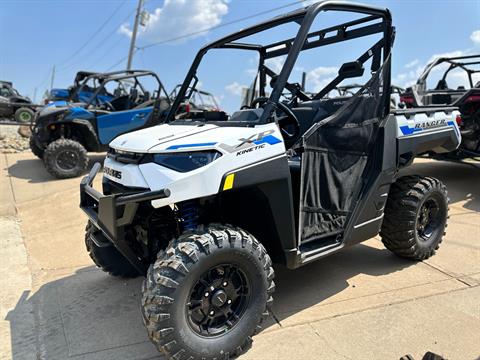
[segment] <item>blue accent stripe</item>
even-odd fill
[[[425,130],[422,128],[411,128],[407,125],[405,126],[400,126],[400,129],[404,136],[405,135],[410,135],[416,132],[419,132]],[[458,135],[460,135],[456,126],[455,125],[454,121],[447,121],[447,125],[452,126],[457,134]]]
[[[455,123],[454,121],[447,121],[447,123],[448,125],[453,127],[457,135],[457,136],[461,137],[460,133],[459,132],[458,128]]]
[[[415,132],[423,131],[422,130],[422,128],[411,128],[407,125],[405,126],[400,126],[400,130],[402,131],[403,135],[409,135],[414,133]]]
[[[268,143],[269,145],[273,145],[281,142],[282,141],[272,135],[268,135],[259,140],[254,141],[254,144],[259,145],[264,143]]]
[[[208,146],[212,146],[216,144],[216,142],[212,142],[208,143],[203,143],[189,144],[173,145],[167,148],[166,150],[174,150],[182,148],[195,147],[201,147]]]

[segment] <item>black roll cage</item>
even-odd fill
[[[162,89],[165,94],[165,97],[169,104],[171,103],[167,92],[165,88],[156,73],[146,70],[121,70],[105,73],[91,73],[83,72],[79,85],[69,99],[75,99],[77,96],[91,79],[97,79],[100,85],[92,95],[87,103],[86,102],[87,108],[95,100],[100,92],[104,89],[106,84],[112,81],[119,81],[134,78],[134,86],[138,85],[143,92],[145,92],[143,85],[138,80],[139,77],[150,76],[154,77],[158,84],[157,90],[159,99]]]
[[[204,96],[213,98],[214,104],[218,109],[218,107],[217,100],[213,94],[204,90],[197,89],[193,89],[192,91]],[[170,99],[176,98],[177,94],[177,90],[178,90],[181,88],[182,84],[179,84],[175,86],[175,87],[172,91],[169,96]]]
[[[436,59],[429,64],[427,66],[417,81],[417,86],[423,90],[426,90],[426,80],[433,68],[443,63],[447,63],[450,64],[442,76],[441,80],[445,80],[449,72],[457,68],[461,68],[467,73],[469,81],[470,87],[473,88],[474,86],[472,78],[472,74],[476,73],[480,73],[480,69],[473,69],[468,66],[475,65],[480,65],[480,53],[475,55],[469,55],[453,57],[441,57]],[[475,60],[462,62],[461,60],[470,60],[475,58]]]
[[[367,5],[336,1],[322,1],[263,22],[226,36],[201,48],[195,58],[165,120],[166,123],[174,120],[176,110],[184,100],[188,90],[194,88],[198,80],[196,73],[202,59],[209,50],[222,48],[250,50],[257,51],[260,59],[259,66],[260,96],[265,96],[266,77],[271,70],[264,65],[265,60],[284,55],[288,55],[281,70],[277,77],[271,94],[258,123],[267,123],[284,89],[294,85],[287,82],[298,56],[301,51],[357,38],[380,33],[384,33],[382,38],[356,61],[363,63],[373,56],[372,71],[378,70],[382,64],[381,51],[383,49],[383,62],[390,53],[395,34],[391,14],[388,9]],[[296,37],[266,45],[241,43],[236,40],[291,22],[295,22],[300,25]],[[317,15],[323,11],[341,11],[366,14],[368,16],[310,33],[308,33]],[[344,79],[339,76],[320,91],[324,96]],[[373,24],[363,25],[379,19],[383,21]],[[390,76],[388,82],[385,86],[390,87]],[[308,96],[304,93],[300,93],[301,97]],[[384,106],[389,109],[388,104]],[[327,88],[331,89],[325,92]],[[318,94],[313,98],[317,98]]]

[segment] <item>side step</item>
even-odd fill
[[[302,266],[330,254],[337,251],[343,247],[343,243],[339,242],[335,242],[322,247],[306,251],[300,252],[300,266]]]

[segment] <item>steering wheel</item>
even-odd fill
[[[300,127],[299,120],[289,107],[285,104],[281,102],[274,102],[275,108],[282,111],[286,116],[281,117],[277,116],[275,112],[274,113],[281,132],[287,139],[292,139],[296,137],[300,132]],[[251,101],[250,108],[254,108],[258,105],[261,106],[270,100],[266,97],[258,97]],[[290,125],[293,126],[293,131],[289,131],[287,127]]]
[[[116,110],[110,102],[106,100],[103,100],[99,106],[100,108],[104,108],[105,110],[112,111],[116,111]]]

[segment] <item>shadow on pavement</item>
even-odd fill
[[[66,359],[70,357],[79,357],[84,360],[91,359],[160,359],[158,352],[148,339],[141,318],[139,307],[141,295],[141,278],[130,280],[114,278],[93,267],[80,269],[73,275],[49,282],[42,286],[30,297],[22,296],[15,308],[7,316],[11,329],[13,360],[23,359],[26,338],[36,342],[35,350],[48,359]],[[277,266],[276,271],[277,290],[275,294],[274,311],[280,321],[306,308],[319,304],[348,287],[350,279],[359,274],[378,276],[395,272],[415,263],[402,260],[392,255],[386,250],[381,250],[364,245],[358,245],[353,248],[303,268],[292,271]],[[25,333],[24,313],[27,308],[32,308],[35,320],[34,330],[27,337]],[[275,323],[272,318],[266,325]]]
[[[480,212],[480,188],[479,184],[480,178],[480,163],[461,163],[438,161],[430,161],[428,162],[418,162],[409,167],[405,171],[406,174],[418,174],[426,176],[432,176],[437,178],[444,182],[447,186],[448,193],[451,203],[454,204],[460,201],[467,201],[462,206],[466,209]]]
[[[279,265],[275,266],[275,276],[276,290],[274,296],[273,310],[278,321],[281,321],[309,307],[321,304],[335,295],[339,295],[344,290],[351,286],[350,293],[337,297],[339,301],[356,297],[372,292],[363,287],[369,285],[364,280],[357,283],[352,278],[360,274],[377,277],[395,273],[417,263],[399,258],[386,249],[380,249],[360,244],[296,270],[291,270]]]
[[[8,167],[8,172],[10,176],[15,178],[28,180],[29,183],[42,183],[59,180],[48,173],[41,159],[36,158],[34,159],[22,159],[18,160],[13,164]],[[106,154],[89,154],[89,159],[88,170],[90,170],[93,166],[95,162],[101,162],[102,164]]]
[[[64,277],[47,283],[42,286],[29,297],[26,290],[13,310],[9,312],[6,318],[10,323],[12,354],[12,360],[20,360],[31,358],[58,360],[71,358],[92,359],[162,359],[153,345],[149,341],[140,314],[141,278],[127,280],[111,277],[92,266],[78,270],[74,275]],[[34,324],[26,324],[25,313],[29,310],[33,312]],[[36,356],[26,351],[27,344],[36,352]]]

